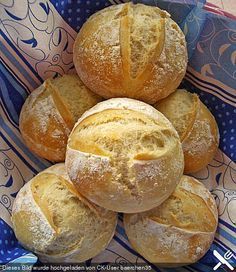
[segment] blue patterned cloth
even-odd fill
[[[95,12],[111,4],[119,4],[120,0],[31,0],[1,0],[0,5],[0,170],[0,264],[5,264],[9,262],[28,263],[33,263],[37,261],[37,257],[22,248],[17,241],[11,228],[10,216],[14,199],[19,189],[33,176],[50,165],[47,161],[41,159],[28,150],[21,138],[18,127],[19,113],[27,95],[49,77],[74,71],[72,59],[72,48],[76,33],[88,17]],[[234,250],[236,246],[235,234],[236,230],[235,224],[236,196],[236,169],[235,165],[236,151],[236,79],[236,21],[223,16],[210,13],[204,9],[205,1],[185,0],[143,0],[138,2],[159,6],[171,13],[172,17],[180,26],[185,34],[188,45],[189,63],[186,76],[181,85],[190,91],[198,93],[201,99],[213,113],[219,125],[220,137],[220,147],[214,160],[204,169],[194,176],[200,180],[211,190],[216,199],[219,212],[219,223],[215,240],[207,254],[196,264],[178,269],[159,269],[153,264],[152,271],[196,271],[203,272],[210,271],[217,262],[212,252],[215,248],[223,256],[227,250]],[[120,217],[114,238],[105,252],[86,263],[96,262],[134,263],[147,262],[132,249],[128,242],[123,228],[122,217]],[[236,259],[232,259],[228,261],[233,264]]]

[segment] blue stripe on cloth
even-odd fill
[[[1,77],[1,74],[0,77],[0,90],[1,88],[0,96],[4,105],[7,110],[7,111],[10,115],[13,122],[17,125],[19,121],[19,115],[16,110],[13,103],[12,102],[10,95],[9,97],[8,89],[10,88],[7,88],[5,78]],[[8,102],[6,105],[6,101]]]
[[[224,243],[219,239],[215,237],[214,239],[217,243],[222,245],[224,247],[229,250],[231,250],[231,248],[230,248]]]
[[[7,71],[5,67],[0,63],[0,97],[8,114],[15,125],[18,125],[19,120],[19,116],[21,108],[27,96],[27,93],[24,88],[22,88],[12,75]]]
[[[220,223],[225,226],[231,230],[235,233],[236,233],[236,227],[235,227],[231,225],[225,221],[223,219],[219,218],[219,223]]]
[[[22,142],[15,134],[7,125],[4,121],[0,115],[0,121],[1,127],[13,141],[15,143],[16,143],[19,148],[36,164],[41,170],[46,168],[50,166],[50,163],[45,161],[45,162],[42,161],[28,150],[28,149]],[[14,147],[5,137],[1,132],[0,133],[3,138],[12,149],[20,158],[33,172],[37,174],[39,172],[33,166],[26,161],[26,160]]]
[[[0,101],[0,105],[6,117],[6,118],[17,131],[19,131],[19,129],[18,124],[17,124],[14,122],[12,120],[9,116],[9,113],[6,111],[5,106],[1,98]]]
[[[223,229],[218,226],[217,231],[217,233],[223,237],[227,240],[229,241],[234,245],[236,245],[236,238]]]
[[[24,163],[34,174],[38,174],[39,171],[37,170],[29,164],[21,154],[16,150],[2,133],[0,130],[0,135],[7,144],[14,152]]]
[[[219,95],[228,101],[232,103],[235,103],[235,98],[233,101],[233,98],[231,99],[228,98],[224,96],[225,95],[220,92],[215,90],[210,87],[207,87],[203,85],[199,82],[196,80],[200,80],[198,78],[194,78],[194,79],[189,77],[189,79],[190,79],[195,83],[197,84],[204,89],[210,90],[211,91]],[[188,80],[188,76],[186,73],[185,79]],[[222,98],[219,97],[219,100],[220,98],[223,102]]]
[[[11,74],[22,88],[26,90],[27,94],[30,94],[31,92],[28,87],[28,86],[25,85],[25,84],[13,70],[6,64],[5,60],[3,60],[0,56],[0,63],[2,63],[2,65],[4,68],[5,69]]]
[[[3,50],[2,53],[4,52],[5,57],[13,64],[24,77],[35,89],[38,85],[37,82],[33,80],[33,79],[30,75],[25,69],[17,60],[10,52],[6,46],[0,41],[0,46],[2,49]],[[32,69],[31,67],[30,71]]]
[[[139,254],[134,250],[130,247],[124,242],[116,235],[114,236],[114,240],[115,240],[120,244],[126,249],[133,254],[137,256],[139,256]]]
[[[187,70],[187,74],[190,74],[191,76],[205,84],[209,85],[217,89],[223,93],[222,96],[225,92],[228,96],[230,96],[234,99],[236,99],[236,95],[234,95],[230,93],[229,93],[225,90],[221,88],[221,87],[210,82],[204,80],[200,78],[195,76],[195,75],[188,71]]]
[[[118,222],[116,229],[117,232],[127,240],[128,240],[128,239],[125,232],[123,227],[119,225],[119,224]]]
[[[2,35],[2,36],[13,49],[16,53],[24,62],[28,67],[30,70],[41,83],[43,83],[43,80],[29,63],[10,40],[0,28],[0,35]],[[23,73],[22,73],[28,81],[32,86],[36,87],[38,86],[37,82],[33,80],[33,79],[28,73],[18,62],[10,53],[4,45],[3,44],[4,48],[1,50],[3,53],[3,49],[4,49],[4,53],[8,54],[6,55],[12,63],[14,63],[17,67],[21,67]]]
[[[5,82],[8,82],[9,87],[5,91],[1,91],[0,94],[1,99],[0,104],[2,100],[2,108],[9,122],[18,130],[19,130],[18,123],[18,117],[20,113],[21,108],[24,101],[30,92],[29,90],[13,71],[7,65],[1,57],[0,58],[0,81],[2,77],[3,78],[4,84],[0,85],[0,90],[4,87],[1,87],[1,86],[5,86]],[[8,104],[10,101],[10,106],[16,107],[17,114],[14,115],[16,116],[12,116],[12,112],[16,111],[14,110],[10,110]],[[21,99],[16,101],[17,96],[21,96]],[[14,105],[13,106],[11,102],[13,99],[13,103]],[[8,96],[8,99],[5,97]]]

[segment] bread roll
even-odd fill
[[[84,114],[78,121],[69,137],[68,142],[66,158],[66,167],[71,180],[75,183],[80,193],[93,202],[110,210],[129,213],[144,211],[152,208],[158,205],[166,199],[173,191],[181,178],[183,171],[183,155],[180,141],[177,132],[168,120],[151,106],[142,102],[136,100],[125,98],[115,98],[99,103]]]
[[[96,13],[88,19],[79,32],[74,44],[73,57],[75,67],[82,81],[92,90],[105,98],[120,97],[127,97],[142,100],[148,103],[152,104],[172,93],[179,85],[186,71],[187,59],[187,55],[185,38],[183,33],[176,23],[171,19],[169,14],[156,7],[139,4],[125,3],[127,4],[114,5],[106,8]]]
[[[20,116],[19,125],[22,136],[30,150],[37,154],[40,157],[53,161],[64,161],[68,136],[78,118],[88,109],[95,105],[97,102],[101,101],[101,98],[90,91],[76,75],[65,75],[54,79],[48,79],[28,96],[22,108]]]
[[[199,171],[207,165],[213,158],[218,148],[219,142],[219,136],[218,127],[214,117],[207,108],[200,100],[198,96],[182,89],[175,92],[155,105],[155,107],[167,117],[172,123],[176,129],[180,137],[182,144],[184,153],[185,163],[184,173],[191,173]]]
[[[171,196],[159,206],[147,212],[136,214],[124,214],[124,224],[126,233],[131,244],[135,250],[149,261],[164,266],[179,266],[196,262],[206,253],[214,239],[215,232],[217,227],[218,217],[217,209],[215,201],[213,197],[203,184],[192,177],[187,176],[183,176],[179,184]]]
[[[13,206],[12,216],[13,228],[17,238],[24,247],[36,253],[42,262],[82,262],[97,255],[100,251],[104,250],[113,237],[117,221],[117,214],[92,204],[79,194],[69,179],[66,173],[64,164],[61,163],[53,166],[40,173],[28,182],[18,193]]]

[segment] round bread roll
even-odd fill
[[[187,176],[183,176],[180,182],[171,196],[159,206],[149,211],[137,214],[124,214],[124,225],[126,233],[131,244],[135,250],[149,261],[164,266],[179,266],[196,262],[207,252],[213,242],[218,220],[218,216],[216,204],[214,199],[210,192],[206,189],[204,185],[192,177]]]
[[[38,174],[26,184],[18,193],[13,205],[12,217],[13,227],[16,236],[20,243],[26,248],[36,253],[42,262],[69,262],[73,263],[82,262],[93,257],[106,248],[113,236],[115,231],[117,220],[117,214],[92,204],[79,194],[73,184],[70,182],[65,170],[65,165],[62,163],[53,166]]]
[[[171,19],[169,14],[156,7],[139,4],[125,3],[127,4],[114,5],[106,8],[96,13],[88,19],[79,32],[74,44],[73,55],[74,64],[78,74],[84,83],[92,90],[105,98],[120,97],[127,97],[142,100],[148,103],[152,104],[172,93],[179,85],[185,74],[187,62],[187,54],[185,38],[183,33],[176,23]]]
[[[55,79],[48,79],[28,96],[23,106],[20,114],[19,125],[22,136],[30,150],[37,154],[38,156],[53,161],[64,161],[68,136],[72,129],[75,123],[82,114],[97,103],[102,100],[100,97],[90,91],[82,82],[77,75],[64,75]]]
[[[207,165],[213,158],[218,148],[219,142],[219,136],[218,127],[214,117],[204,104],[200,100],[198,96],[182,89],[175,92],[155,105],[155,108],[161,112],[172,122],[180,137],[182,144],[184,154],[185,164],[184,173],[191,173],[199,171]]]
[[[160,113],[151,106],[142,102],[136,100],[125,98],[115,98],[99,103],[84,114],[78,121],[69,137],[68,142],[66,158],[66,167],[70,178],[76,185],[81,194],[93,202],[110,210],[129,213],[145,211],[158,205],[166,199],[173,192],[181,177],[183,172],[184,162],[182,149],[178,134],[170,122]]]

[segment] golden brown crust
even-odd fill
[[[20,113],[19,126],[22,136],[30,150],[39,156],[47,159],[53,161],[62,161],[65,155],[67,138],[69,134],[69,129],[60,115],[56,108],[53,100],[50,94],[50,90],[45,88],[45,85],[43,85],[31,93],[25,102]]]
[[[131,244],[141,255],[151,262],[161,264],[164,266],[178,266],[195,262],[205,254],[213,241],[218,221],[218,215],[215,200],[208,190],[202,184],[192,177],[184,176],[172,195],[164,202],[159,206],[149,211],[138,214],[124,214],[124,222],[125,230]]]
[[[184,173],[191,173],[199,171],[207,165],[213,158],[217,150],[219,143],[219,134],[217,124],[213,116],[203,103],[202,103],[197,95],[186,91],[187,90],[178,90],[155,105],[155,107],[165,115],[172,123],[180,136],[183,148],[185,160],[185,166]]]
[[[85,87],[77,75],[64,75],[63,77],[54,79],[48,79],[40,86],[36,90],[32,92],[26,100],[22,108],[20,115],[19,125],[22,136],[30,150],[37,154],[39,156],[52,161],[63,161],[65,158],[66,147],[68,136],[78,118],[82,115],[83,112],[94,105],[102,99],[94,94]]]
[[[111,239],[114,233],[116,225],[117,217],[116,213],[106,210],[91,203],[78,193],[74,185],[70,182],[66,173],[64,164],[57,164],[40,173],[26,184],[20,191],[17,196],[13,206],[12,220],[15,233],[19,241],[28,249],[38,254],[42,261],[51,262],[81,262],[93,257],[105,248]]]
[[[56,86],[54,84],[53,86],[53,81],[50,79],[49,79],[45,81],[45,88],[50,90],[50,93],[54,102],[55,105],[59,113],[63,119],[65,123],[70,130],[72,130],[73,127],[75,122],[73,114],[70,112],[65,103],[63,100],[63,98],[60,94]]]
[[[179,89],[171,94],[166,98],[159,101],[153,106],[161,112],[171,121],[178,133],[180,137],[182,143],[191,130],[195,121],[198,110],[200,105],[200,101],[197,95],[189,92],[183,89]]]
[[[200,106],[198,111],[197,116],[192,129],[184,140],[182,144],[184,153],[185,161],[185,166],[184,173],[193,173],[198,171],[205,167],[209,163],[211,162],[215,155],[217,151],[219,144],[219,133],[217,124],[214,117],[204,104],[200,101]]]
[[[100,11],[93,15],[83,26],[78,35],[74,44],[74,52],[73,57],[76,70],[83,81],[90,89],[106,98],[115,97],[129,97],[139,99],[152,104],[158,100],[167,96],[177,88],[185,73],[187,61],[186,45],[184,35],[175,22],[169,18],[169,14],[157,8],[139,4],[135,5],[130,3],[109,7]]]
[[[76,185],[79,191],[90,200],[99,205],[108,209],[123,212],[136,212],[147,210],[158,205],[168,197],[174,189],[182,176],[183,164],[182,148],[176,131],[166,118],[152,107],[142,102],[131,99],[120,98],[115,98],[99,103],[84,114],[78,121],[69,137],[67,149],[66,162],[67,171],[71,179]]]

